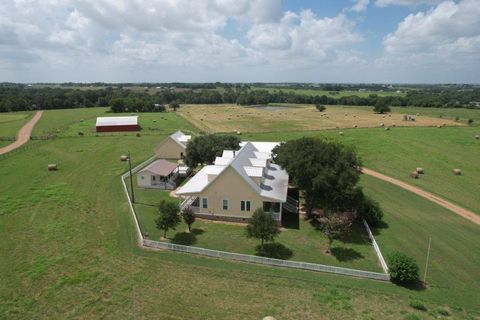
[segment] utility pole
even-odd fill
[[[129,170],[130,181],[131,197],[132,203],[135,203],[135,200],[133,186],[133,177],[132,172],[131,159],[130,152],[128,152],[128,156]]]
[[[425,269],[423,282],[426,283],[426,279],[428,266],[430,251],[431,245],[431,237],[429,237],[429,241],[427,253]]]

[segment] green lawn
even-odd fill
[[[15,137],[22,126],[30,119],[34,112],[29,112],[24,112],[0,113],[0,137]],[[0,147],[10,144],[13,141],[4,141],[0,140]]]
[[[461,122],[466,123],[470,119],[474,120],[474,125],[480,124],[480,109],[454,108],[431,108],[409,107],[391,107],[392,111],[405,114],[420,114],[420,116],[426,116],[446,119],[451,120],[455,120],[457,116]]]
[[[480,160],[480,141],[474,138],[476,134],[480,134],[480,127],[469,127],[423,128],[393,128],[388,132],[381,128],[371,129],[355,129],[343,130],[344,135],[340,137],[337,130],[328,131],[258,134],[244,134],[241,139],[276,141],[282,141],[299,138],[303,136],[327,136],[344,142],[355,147],[362,159],[365,166],[372,169],[407,182],[439,195],[449,200],[480,214]],[[417,167],[423,167],[426,173],[418,179],[411,179],[408,174]],[[453,168],[459,168],[463,171],[461,176],[455,176],[451,173]]]
[[[432,256],[427,290],[417,291],[396,286],[389,283],[334,275],[227,261],[165,251],[140,250],[136,245],[135,232],[119,177],[127,168],[126,162],[119,162],[119,156],[130,150],[135,165],[151,156],[153,147],[166,135],[145,135],[141,137],[127,136],[68,138],[52,140],[41,143],[29,142],[27,146],[32,146],[0,160],[0,284],[0,318],[35,319],[70,318],[123,318],[168,319],[189,318],[220,319],[260,319],[268,314],[280,319],[404,319],[414,314],[421,319],[438,319],[440,310],[449,309],[452,319],[479,319],[480,309],[476,295],[478,291],[480,229],[439,207],[396,188],[367,177],[361,178],[365,190],[377,199],[385,209],[388,227],[379,231],[378,240],[384,251],[399,249],[415,257],[422,266],[428,236],[432,236]],[[77,118],[64,115],[54,123],[43,123],[44,128],[67,127],[68,121]],[[428,308],[427,312],[417,311],[408,305],[412,299],[422,301]],[[59,163],[59,171],[47,172],[46,165],[51,162]]]
[[[355,224],[351,234],[346,242],[334,241],[332,248],[333,255],[323,253],[327,247],[328,241],[321,231],[317,230],[306,220],[301,217],[298,221],[298,229],[292,228],[284,229],[275,241],[280,247],[277,258],[339,266],[349,268],[380,272],[382,271],[364,228],[361,224]],[[170,242],[223,251],[247,254],[257,254],[256,247],[260,244],[258,240],[245,238],[245,225],[207,221],[198,218],[193,227],[193,232],[188,234],[186,225],[182,222],[175,230],[171,230],[166,234]],[[158,215],[156,206],[161,200],[178,201],[169,197],[169,191],[135,188],[136,203],[135,208],[143,233],[148,232],[150,240],[159,240],[163,233],[157,229],[154,221]],[[129,178],[126,185],[129,186]]]

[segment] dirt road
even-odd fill
[[[375,177],[384,181],[395,185],[409,191],[414,193],[443,207],[471,221],[476,224],[480,225],[480,216],[471,211],[458,206],[444,199],[421,189],[399,180],[369,169],[363,167],[362,172],[365,174]]]
[[[43,111],[37,111],[37,112],[19,131],[16,138],[16,141],[4,147],[0,148],[0,155],[3,154],[7,153],[21,146],[30,140],[31,133],[35,125],[41,117],[43,113]]]

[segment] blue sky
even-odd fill
[[[0,3],[0,81],[31,82],[80,82],[101,81],[114,82],[171,81],[200,82],[214,81],[245,82],[263,81],[268,82],[292,81],[299,82],[367,82],[428,83],[447,82],[480,83],[480,0],[346,0],[324,1],[257,0],[6,0]]]

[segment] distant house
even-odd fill
[[[291,211],[296,213],[296,204],[292,204],[288,195],[288,173],[279,166],[271,162],[271,151],[279,143],[263,142],[242,142],[240,151],[224,150],[221,157],[217,157],[213,165],[208,165],[204,167],[178,190],[175,194],[185,197],[182,207],[190,206],[198,216],[211,219],[239,221],[244,221],[249,218],[257,208],[263,208],[266,212],[270,212],[276,221],[281,221],[283,210]]]
[[[191,139],[191,135],[185,135],[182,131],[177,131],[162,141],[155,149],[155,153],[158,158],[173,159],[181,159],[185,156],[186,152],[186,148],[187,142]]]
[[[137,177],[137,182],[139,187],[146,188],[154,188],[172,190],[176,188],[176,180],[179,173],[178,164],[167,161],[163,159],[160,159],[155,161],[149,165],[138,172]]]
[[[96,132],[109,132],[130,131],[139,131],[140,127],[138,124],[138,116],[122,116],[118,117],[98,117],[96,123]]]

